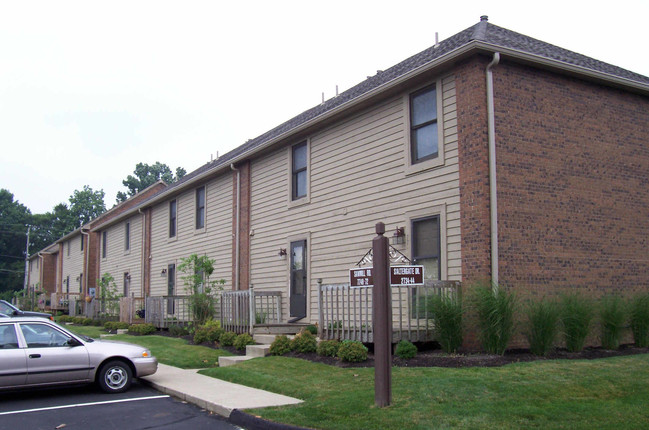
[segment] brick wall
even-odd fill
[[[500,279],[517,287],[522,295],[541,296],[576,288],[596,298],[607,293],[626,293],[649,288],[649,165],[649,97],[635,94],[523,66],[504,62],[494,69],[494,80],[497,154]]]

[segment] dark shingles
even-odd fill
[[[527,36],[493,25],[484,20],[442,41],[436,46],[431,47],[359,83],[335,97],[296,116],[225,154],[213,162],[203,165],[163,191],[167,192],[179,187],[202,173],[215,169],[223,168],[239,156],[260,146],[324,114],[422,66],[473,41],[479,41],[506,48],[514,49],[530,54],[627,79],[649,85],[649,78]]]

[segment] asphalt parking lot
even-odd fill
[[[193,405],[182,402],[141,384],[136,381],[130,390],[121,394],[105,394],[94,386],[87,386],[12,392],[0,392],[0,429],[66,429],[91,429],[95,430],[108,429],[216,429],[231,430],[240,428],[230,424],[220,416],[211,414]]]

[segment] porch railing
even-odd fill
[[[282,301],[281,303],[281,292],[277,291],[256,291],[252,286],[250,289],[238,291],[222,291],[220,304],[221,326],[224,330],[239,333],[252,333],[253,326],[261,324],[270,324],[279,323],[281,320]]]
[[[152,296],[145,299],[145,309],[144,307],[145,322],[153,324],[159,328],[168,328],[174,325],[187,325],[194,321],[194,318],[191,311],[191,296]],[[214,319],[220,319],[221,312],[219,304],[221,299],[219,294],[217,303],[214,309]],[[136,313],[139,310],[135,309]]]
[[[372,315],[372,287],[351,287],[347,284],[336,284],[334,285],[319,285],[318,290],[319,318],[319,336],[323,339],[357,340],[364,342],[373,342]],[[397,342],[403,339],[413,341],[427,341],[434,340],[435,336],[429,297],[436,295],[457,295],[461,283],[454,281],[432,281],[423,286],[392,286],[392,313],[393,341]]]

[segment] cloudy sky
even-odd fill
[[[172,169],[181,166],[190,171],[284,121],[321,102],[322,91],[327,99],[335,95],[336,84],[342,91],[370,76],[434,44],[436,31],[442,40],[478,22],[481,15],[487,15],[492,23],[648,76],[649,58],[646,52],[649,1],[483,1],[452,2],[395,0],[351,1],[189,1],[58,1],[0,0],[0,188],[7,188],[34,213],[44,213],[85,185],[106,191],[106,205],[111,208],[124,179],[139,162],[168,164]]]

